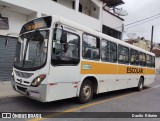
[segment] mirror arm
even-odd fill
[[[62,29],[63,32],[63,25],[61,24],[56,23],[55,26],[56,29],[59,25]]]

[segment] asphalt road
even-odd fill
[[[1,98],[0,101],[0,112],[160,112],[160,76],[158,77],[157,75],[155,82],[151,85],[140,92],[138,92],[134,89],[129,89],[118,91],[110,92],[102,94],[95,96],[93,100],[90,103],[86,104],[78,104],[75,98],[71,99],[68,99],[54,102],[46,103],[42,103],[28,98],[24,96],[11,97]],[[124,119],[120,118],[118,119],[100,118],[102,119],[94,118],[86,118],[88,119],[82,118],[77,118],[76,120],[81,121],[81,120],[86,121],[96,121],[100,120],[104,121],[108,120],[115,121],[115,120],[122,121],[126,120],[127,121],[140,121],[138,120],[145,121],[159,121],[160,119],[154,119],[150,118],[148,119],[144,118],[138,119],[133,118],[129,119]],[[43,119],[43,120],[51,121],[56,120],[61,121],[75,121],[75,118],[74,119],[68,118],[56,118],[52,119],[51,118],[47,119]],[[46,115],[49,117],[53,117],[56,115],[51,113],[52,114]],[[61,114],[57,114],[60,115],[65,115],[65,113]],[[17,118],[13,120],[17,121]],[[30,120],[33,121],[37,121],[35,120]],[[42,120],[42,119],[38,119],[38,120]],[[2,120],[1,118],[0,121]],[[29,119],[24,119],[27,120]]]

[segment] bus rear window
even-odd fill
[[[152,56],[152,67],[155,68],[155,58],[156,57]]]

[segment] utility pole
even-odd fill
[[[152,26],[151,37],[151,42],[150,53],[152,51],[153,47],[153,36],[154,30],[154,26]]]
[[[122,30],[121,41],[123,38],[125,30],[124,25],[124,24],[122,24]]]

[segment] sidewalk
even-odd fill
[[[21,96],[21,95],[12,89],[11,82],[9,81],[0,81],[0,98],[8,97],[12,97]]]

